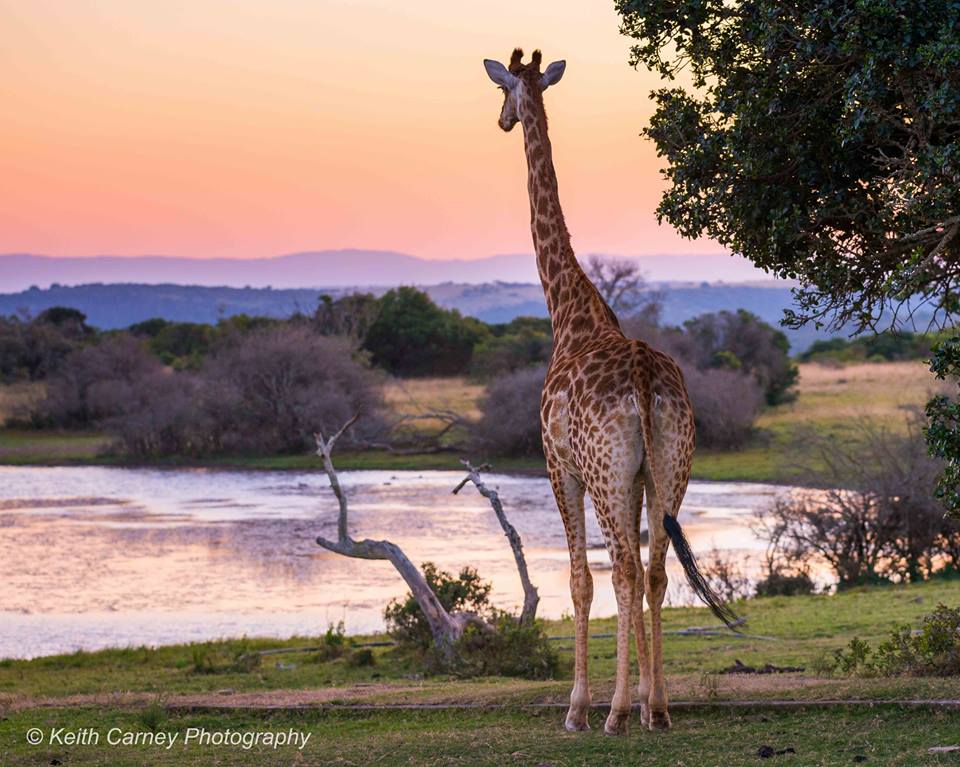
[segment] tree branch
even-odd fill
[[[507,518],[497,492],[487,487],[480,477],[480,472],[490,468],[486,463],[476,468],[466,459],[460,460],[469,473],[454,489],[452,494],[457,494],[469,482],[473,483],[481,495],[487,498],[511,546],[524,593],[524,603],[520,618],[521,625],[529,625],[535,620],[539,598],[538,591],[530,580],[520,536]]]

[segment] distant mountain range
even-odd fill
[[[74,285],[102,283],[175,284],[206,286],[297,288],[338,288],[356,286],[434,285],[445,282],[478,284],[495,282],[536,283],[538,279],[533,254],[500,255],[473,260],[426,260],[398,252],[359,250],[327,250],[256,259],[201,259],[155,256],[100,256],[67,258],[28,254],[0,254],[0,292],[18,292],[33,286]],[[741,282],[768,278],[745,259],[722,254],[710,255],[650,255],[635,258],[650,281]]]
[[[33,288],[22,292],[0,295],[0,316],[24,312],[33,316],[51,306],[70,306],[84,312],[91,324],[104,329],[121,328],[152,317],[161,317],[171,320],[213,323],[222,317],[242,313],[264,316],[286,317],[295,312],[313,313],[322,292],[337,295],[350,292],[351,288],[332,288],[325,290],[314,288],[281,289],[214,287],[168,284],[89,284],[77,286],[57,286],[46,289]],[[769,281],[749,284],[661,283],[656,286],[663,294],[663,321],[674,326],[701,313],[745,308],[775,326],[791,302],[790,287],[784,283]],[[547,316],[540,284],[495,282],[479,284],[446,282],[423,287],[439,305],[488,322],[505,322],[517,316]],[[804,351],[816,338],[826,338],[831,335],[806,328],[786,331],[793,352]],[[367,287],[370,292],[382,294],[386,287]]]

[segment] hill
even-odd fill
[[[298,288],[326,288],[368,285],[387,287],[400,284],[485,283],[496,279],[511,282],[538,283],[534,257],[529,254],[500,255],[472,260],[428,260],[397,252],[346,249],[303,252],[274,257],[243,260],[227,259],[181,258],[158,256],[103,256],[67,258],[27,254],[0,254],[0,292],[18,292],[33,286],[45,288],[54,284],[69,285],[97,283],[185,284],[203,286]],[[650,255],[635,258],[649,279],[656,281],[715,281],[740,282],[765,278],[765,274],[744,259],[720,254],[707,255]]]
[[[152,317],[162,317],[170,320],[212,323],[223,317],[243,313],[262,316],[285,317],[297,312],[312,313],[322,293],[341,294],[354,289],[336,288],[325,290],[314,288],[287,289],[218,287],[168,284],[108,284],[97,283],[75,286],[56,285],[47,289],[34,288],[16,293],[0,295],[0,316],[24,312],[33,316],[52,306],[69,306],[84,312],[92,325],[105,329],[121,328]],[[702,313],[745,308],[775,326],[791,300],[790,290],[782,282],[769,282],[746,284],[706,283],[662,283],[655,286],[663,295],[663,319],[666,324],[680,324],[685,320]],[[448,282],[422,286],[439,305],[488,322],[505,322],[517,316],[547,316],[540,284],[494,282],[475,284]],[[793,352],[804,351],[815,339],[830,335],[813,329],[787,330]],[[382,294],[386,287],[368,287],[371,293]]]

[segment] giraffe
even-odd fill
[[[736,617],[706,583],[676,518],[688,483],[695,440],[693,413],[680,369],[669,356],[623,334],[616,316],[584,273],[574,254],[560,204],[542,92],[562,78],[566,61],[553,62],[541,73],[541,52],[536,50],[526,65],[520,48],[514,50],[508,66],[492,60],[483,61],[489,78],[505,92],[499,125],[505,132],[522,123],[527,167],[532,234],[539,273],[553,327],[554,345],[541,400],[542,437],[549,477],[565,530],[570,558],[570,585],[575,617],[575,677],[564,727],[569,731],[589,730],[587,715],[591,701],[587,670],[588,621],[594,588],[586,554],[584,495],[589,492],[612,564],[612,580],[618,609],[616,683],[604,731],[612,736],[625,733],[631,707],[630,670],[631,628],[635,636],[639,670],[638,698],[641,702],[641,723],[652,730],[670,728],[662,648],[661,609],[667,585],[665,558],[671,541],[693,589],[728,626]],[[641,512],[645,494],[649,535],[648,566],[641,562]],[[644,616],[644,596],[650,611],[649,643]]]

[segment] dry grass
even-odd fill
[[[0,424],[4,423],[9,417],[23,417],[44,394],[44,387],[42,383],[31,383],[27,382],[0,386]]]
[[[475,384],[462,377],[438,378],[392,379],[387,384],[385,394],[387,402],[397,415],[413,415],[425,412],[444,410],[452,410],[469,419],[480,418],[478,403],[486,388],[481,384]]]
[[[768,410],[759,420],[760,428],[774,428],[787,425],[801,425],[835,424],[863,417],[894,423],[902,423],[904,410],[922,407],[934,391],[943,386],[934,379],[925,362],[914,361],[889,363],[861,363],[840,367],[809,363],[800,365],[799,396],[795,402]]]

